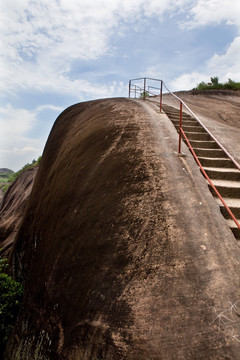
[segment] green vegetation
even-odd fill
[[[18,171],[11,176],[10,175],[9,181],[12,182],[17,179],[17,178],[20,174],[26,170],[27,170],[36,166],[38,166],[41,160],[41,156],[36,160],[34,159],[31,164],[28,163],[25,165]]]
[[[11,170],[6,168],[1,168],[0,171],[0,184],[5,183],[7,183],[9,179],[9,177],[13,174],[15,173]]]
[[[0,173],[0,188],[2,188],[3,192],[6,192],[11,183],[14,182],[21,173],[26,170],[34,167],[39,165],[39,164],[41,160],[41,156],[36,160],[34,159],[31,164],[27,163],[25,166],[15,173],[10,171],[9,171],[5,173],[4,172]]]
[[[145,98],[143,97],[147,98],[145,97],[149,97],[149,92],[148,91],[144,91],[146,92],[142,92],[140,95],[140,98],[143,99]]]
[[[8,182],[9,181],[9,177],[12,175],[4,174],[0,174],[0,183],[3,184]]]
[[[223,83],[219,83],[219,78],[217,76],[211,77],[211,83],[205,83],[204,81],[197,85],[197,87],[192,90],[209,90],[213,89],[224,90],[240,90],[240,82],[236,82],[230,79],[228,79],[228,82]]]
[[[17,318],[18,313],[22,298],[23,292],[23,286],[19,282],[15,281],[12,277],[5,273],[5,269],[7,268],[7,260],[0,256],[0,358],[3,353],[8,339],[12,331]]]
[[[9,186],[9,181],[11,180],[9,180],[14,173],[14,172],[8,169],[0,169],[0,189],[2,189],[4,193]]]

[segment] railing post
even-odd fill
[[[160,114],[162,110],[162,92],[163,82],[161,81],[160,95]]]
[[[181,143],[182,131],[181,133],[182,125],[182,102],[180,102],[180,114],[179,129],[179,142],[178,151],[180,155],[181,152]]]
[[[129,99],[131,96],[131,79],[129,82]]]
[[[145,101],[146,98],[146,78],[144,78],[144,96],[143,97]]]

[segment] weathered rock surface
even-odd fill
[[[33,168],[25,171],[19,175],[15,182],[11,185],[6,193],[3,197],[2,203],[0,205],[0,245],[1,253],[5,255],[5,256],[9,255],[13,243],[21,222],[28,199],[30,195],[35,177],[37,173],[38,167]]]
[[[219,327],[219,314],[239,300],[239,261],[240,249],[212,197],[204,180],[191,156],[179,157],[174,152],[177,147],[177,133],[167,117],[158,113],[154,105],[126,99],[110,99],[78,104],[65,110],[56,121],[47,142],[32,192],[13,250],[11,259],[14,275],[25,282],[25,295],[19,318],[7,348],[4,360],[32,359],[107,360],[125,359],[129,360],[208,359],[239,359],[239,343],[233,336],[239,331],[237,320],[229,333],[227,326]],[[184,152],[188,155],[188,150],[183,146]]]

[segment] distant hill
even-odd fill
[[[14,173],[15,172],[7,168],[0,168],[0,175],[5,174],[9,174],[9,175]]]

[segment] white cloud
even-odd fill
[[[240,81],[240,72],[239,68],[240,58],[240,37],[235,37],[224,54],[214,54],[211,58],[207,59],[204,65],[204,69],[198,73],[183,74],[173,81],[173,85],[179,90],[182,82],[184,84],[186,89],[190,89],[197,85],[199,82],[204,81],[208,82],[211,76],[218,76],[221,82],[227,81],[229,77],[236,81]],[[189,16],[182,21],[181,26],[189,29],[193,29],[198,27],[218,25],[222,24],[229,25],[234,25],[240,32],[240,4],[239,0],[199,0],[192,4],[192,7],[189,12]]]
[[[39,149],[32,146],[26,146],[21,149],[23,152],[30,152],[37,151],[38,150],[39,152]]]
[[[21,147],[10,149],[12,150],[1,150],[0,148],[0,167],[4,168],[8,168],[14,171],[17,171],[21,169],[25,164],[30,163],[31,163],[33,159],[38,159],[42,152],[42,144],[38,144],[40,145],[38,147],[34,147],[32,146],[20,148]]]
[[[189,18],[191,19],[187,19],[181,24],[191,28],[195,28],[201,26],[213,24],[218,24],[223,23],[235,25],[240,28],[240,4],[239,0],[199,0],[194,3],[189,13]]]
[[[174,91],[186,90],[190,90],[195,87],[201,82],[204,81],[208,82],[209,80],[209,76],[203,73],[195,72],[191,72],[193,73],[186,73],[181,75],[172,81],[169,85],[170,89],[171,89]]]
[[[82,80],[80,74],[79,78],[73,79],[69,75],[74,61],[94,59],[113,52],[110,41],[114,31],[121,32],[126,35],[128,30],[124,24],[142,23],[138,20],[143,16],[147,17],[156,16],[160,18],[165,11],[189,3],[189,0],[164,0],[160,2],[156,0],[97,0],[93,1],[77,0],[2,0],[0,6],[0,30],[1,34],[0,45],[3,50],[0,54],[0,89],[2,93],[15,93],[20,90],[33,89],[39,91],[54,91],[70,94],[79,89],[86,89],[86,92],[101,96],[105,91]],[[135,32],[138,27],[134,27]]]
[[[3,76],[4,80],[0,82],[0,92],[13,94],[17,91],[26,90],[30,89],[37,92],[47,93],[51,92],[52,93],[71,95],[79,99],[86,97],[102,97],[114,95],[113,86],[115,91],[119,92],[119,87],[123,86],[114,82],[105,84],[100,86],[98,83],[94,83],[83,79],[72,78],[67,74],[60,74],[57,69],[52,69],[52,64],[39,64],[39,66],[30,63],[22,65],[16,64],[9,64],[5,63],[5,68],[8,68]]]
[[[192,28],[209,24],[225,22],[240,26],[240,0],[197,0],[193,1],[187,0],[97,0],[93,1],[77,0],[3,0],[0,4],[0,28],[1,34],[0,45],[3,50],[0,54],[0,89],[2,94],[15,94],[21,90],[31,90],[43,92],[47,91],[73,95],[85,92],[96,97],[110,96],[107,86],[100,87],[82,79],[80,75],[73,79],[70,75],[73,63],[80,60],[95,59],[112,52],[110,39],[116,31],[126,35],[129,30],[124,24],[141,24],[144,18],[154,16],[162,19],[164,14],[186,13],[181,25]],[[137,26],[134,26],[134,31],[137,31]],[[111,84],[112,90],[115,85]]]
[[[31,111],[24,109],[14,108],[11,104],[7,104],[6,107],[0,107],[0,130],[1,128],[0,137],[0,167],[8,167],[16,171],[27,163],[39,157],[45,144],[46,139],[39,136],[33,138],[30,134],[38,123],[37,114],[45,108],[50,108],[55,111],[59,110],[55,106],[49,105],[38,106],[36,109]]]
[[[0,135],[0,140],[1,148],[5,143],[9,145],[9,141],[14,142],[15,137],[21,137],[25,134],[33,127],[36,120],[36,113],[23,109],[14,109],[9,103],[5,108],[3,107],[0,108],[0,126],[1,130]]]
[[[64,108],[57,106],[49,104],[43,104],[45,105],[41,105],[37,106],[36,111],[36,112],[40,112],[44,110],[50,110],[54,111],[61,112],[65,109]]]
[[[13,170],[13,171],[17,171],[27,163],[31,163],[33,159],[37,159],[41,155],[44,144],[41,140],[37,139],[21,138],[23,139],[17,139],[18,146],[5,148],[0,147],[0,168],[9,168]]]
[[[152,78],[156,78],[160,79],[161,77],[160,73],[159,68],[158,66],[150,66],[145,70],[144,74],[142,71],[139,76]],[[162,78],[161,80],[163,80]]]
[[[188,90],[193,88],[197,86],[200,82],[205,81],[206,83],[210,81],[210,77],[215,76],[219,77],[220,82],[226,82],[229,78],[235,81],[240,82],[240,71],[239,67],[240,59],[240,37],[236,37],[230,45],[227,50],[225,54],[221,55],[215,54],[209,59],[206,62],[204,70],[200,72],[185,73],[174,79],[170,85],[172,89],[177,90]]]
[[[208,62],[208,71],[213,74],[218,75],[221,81],[227,81],[229,77],[236,81],[240,81],[240,71],[239,67],[240,61],[240,37],[236,37],[227,50],[225,54],[221,55],[215,54]]]

